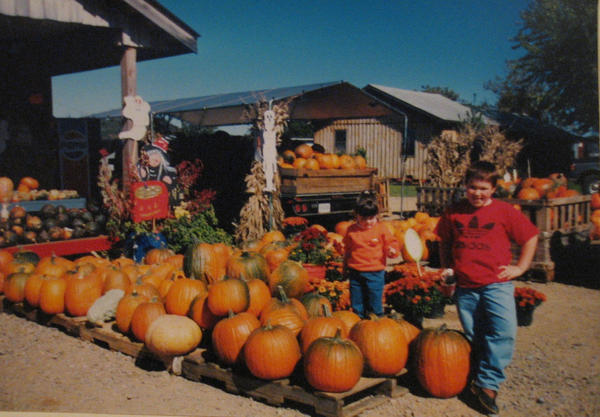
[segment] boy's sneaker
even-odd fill
[[[489,415],[496,415],[499,413],[499,409],[496,403],[496,395],[493,396],[486,392],[492,390],[485,390],[473,383],[471,385],[471,391],[476,398],[477,398],[479,403]]]

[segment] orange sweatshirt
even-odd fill
[[[379,271],[385,269],[389,249],[393,248],[398,255],[400,249],[398,241],[394,237],[388,227],[378,221],[371,229],[363,229],[356,223],[352,224],[348,229],[343,241],[345,250],[344,262],[347,267],[360,271]]]

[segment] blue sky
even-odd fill
[[[370,83],[420,91],[422,85],[448,87],[460,94],[461,98],[470,101],[494,103],[497,97],[483,88],[484,82],[506,74],[506,60],[517,58],[521,52],[512,49],[511,39],[517,34],[521,12],[527,8],[529,0],[423,0],[419,1],[397,0],[281,0],[277,1],[257,0],[159,0],[162,4],[200,34],[197,53],[138,63],[138,94],[148,101],[179,98],[343,80],[361,88]],[[79,117],[120,107],[120,72],[118,66],[105,69],[53,77],[54,115],[58,117]]]

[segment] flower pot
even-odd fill
[[[529,326],[532,324],[533,318],[534,308],[530,307],[531,308],[522,308],[518,307],[517,310],[517,322],[518,326]]]
[[[425,317],[430,318],[440,318],[444,316],[445,304],[446,303],[440,302],[435,304],[434,303],[431,307],[431,311],[429,313],[425,314]]]
[[[309,277],[313,280],[324,280],[326,276],[326,266],[322,265],[308,264],[303,264],[304,269],[308,272]]]

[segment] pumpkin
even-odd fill
[[[373,317],[370,319],[365,319],[360,321],[354,325],[350,332],[350,337],[357,345],[361,351],[365,359],[365,369],[369,374],[383,376],[391,376],[396,374],[403,370],[406,364],[408,357],[408,342],[405,337],[400,325],[391,318],[383,317],[381,318]]]
[[[258,317],[265,306],[270,302],[271,298],[271,293],[269,288],[265,282],[259,279],[252,279],[246,282],[249,291],[250,301],[249,305],[246,311]]]
[[[131,293],[130,289],[132,286],[128,276],[121,270],[113,266],[107,268],[102,289],[102,293],[104,294],[112,289],[120,289],[124,291],[124,293]]]
[[[356,168],[356,163],[353,157],[349,155],[345,154],[344,154],[339,157],[340,165],[340,169],[352,169]]]
[[[163,304],[159,298],[155,297],[150,300],[140,303],[135,309],[131,317],[130,326],[131,332],[137,341],[145,342],[145,336],[148,329],[152,322],[162,315],[167,314]]]
[[[201,329],[205,330],[209,330],[213,328],[216,323],[221,319],[211,312],[208,306],[207,300],[208,294],[206,293],[201,293],[192,300],[189,311],[188,316],[193,320],[199,325]]]
[[[143,282],[144,277],[140,276],[132,286],[130,287],[129,292],[135,292],[146,297],[150,299],[154,297],[161,297],[157,287],[154,284]]]
[[[4,284],[4,292],[6,299],[12,302],[17,303],[22,302],[25,298],[25,286],[27,281],[31,274],[32,273],[18,272],[8,275]]]
[[[414,367],[417,378],[422,387],[433,396],[441,398],[449,398],[461,393],[467,384],[470,368],[470,359],[471,347],[467,339],[459,331],[447,329],[445,325],[435,329],[430,328],[422,330],[414,342]]]
[[[311,146],[307,144],[301,144],[297,146],[296,146],[294,150],[296,157],[299,157],[307,159],[312,158],[314,152]]]
[[[270,275],[268,281],[272,294],[274,294],[278,291],[277,287],[281,286],[288,297],[299,297],[303,295],[308,282],[308,273],[300,263],[289,259],[282,262]]]
[[[347,338],[348,334],[347,327],[341,319],[332,316],[330,308],[323,306],[323,316],[315,316],[309,319],[299,333],[299,338],[302,352],[305,354],[312,342],[321,337],[332,337],[336,335],[336,333],[342,337]]]
[[[265,233],[260,239],[262,246],[264,246],[272,242],[285,242],[286,240],[285,235],[280,231],[276,230],[272,230]]]
[[[127,265],[133,265],[136,263],[133,259],[125,257],[126,256],[119,256],[121,257],[115,259],[111,261],[112,264],[118,268],[122,268]]]
[[[176,254],[169,257],[165,260],[165,262],[174,266],[175,270],[183,270],[184,260],[184,255],[182,254]]]
[[[306,380],[315,389],[328,392],[343,392],[352,389],[360,379],[363,371],[364,363],[363,355],[357,345],[350,340],[341,337],[339,328],[333,337],[322,337],[315,340],[310,346],[305,353],[303,361],[303,369]]]
[[[14,190],[14,183],[10,178],[6,177],[0,177],[0,203],[10,203],[12,199]]]
[[[41,258],[36,267],[34,272],[40,274],[56,276],[60,276],[64,274],[67,270],[73,267],[73,262],[65,258],[52,255]]]
[[[224,316],[230,311],[237,313],[244,311],[248,308],[250,301],[250,294],[246,282],[240,279],[227,279],[214,283],[208,289],[208,297],[207,301],[210,311],[217,316]]]
[[[261,313],[260,321],[263,326],[268,324],[285,326],[293,332],[294,336],[297,336],[305,325],[306,321],[299,313],[291,309],[277,309],[265,313]]]
[[[21,178],[19,184],[23,184],[31,190],[36,189],[40,186],[38,180],[32,177],[28,176],[25,177]]]
[[[517,197],[518,199],[527,200],[534,200],[542,198],[539,192],[536,188],[530,187],[524,187],[517,193]]]
[[[198,243],[189,247],[184,256],[184,271],[186,276],[192,279],[202,280],[207,284],[219,281],[224,278],[226,273],[223,260],[219,258],[214,246],[208,243]]]
[[[173,282],[165,298],[165,306],[167,313],[184,316],[187,315],[191,304],[195,297],[203,293],[207,293],[207,285],[202,281],[186,278],[181,278]]]
[[[333,309],[331,303],[328,298],[318,293],[313,291],[304,295],[301,299],[301,301],[304,306],[305,307],[309,317],[320,317],[325,316],[325,307],[330,313]]]
[[[165,314],[158,317],[151,323],[146,332],[145,344],[150,351],[161,357],[169,357],[187,354],[198,346],[202,339],[202,332],[199,326],[189,317],[170,314]]]
[[[354,161],[357,169],[364,169],[367,167],[366,160],[362,155],[356,155],[354,157]]]
[[[240,362],[242,358],[242,349],[250,334],[256,329],[260,327],[260,323],[254,314],[243,312],[236,314],[229,312],[229,316],[219,321],[214,327],[212,333],[212,343],[213,349],[220,361],[227,365],[233,365]]]
[[[144,263],[149,265],[158,264],[165,262],[168,258],[174,255],[173,251],[167,248],[154,248],[149,250],[146,253],[144,257]]]
[[[289,149],[282,151],[282,157],[284,162],[291,164],[293,164],[296,158],[296,155],[294,151],[290,149]]]
[[[175,268],[174,265],[164,261],[163,263],[157,264],[153,264],[150,270],[140,278],[142,282],[150,284],[158,289],[161,282],[172,274]]]
[[[12,253],[7,250],[4,249],[0,249],[0,271],[4,272],[5,267],[9,264],[14,260],[14,255],[13,257]]]
[[[118,329],[124,334],[126,334],[130,332],[131,319],[136,308],[142,303],[148,301],[148,298],[142,295],[140,295],[134,292],[126,295],[120,299],[115,312],[115,321]]]
[[[349,310],[339,310],[332,312],[332,316],[340,319],[345,325],[347,333],[348,335],[354,325],[362,319],[357,314]]]
[[[319,170],[320,168],[320,166],[317,160],[313,158],[309,158],[311,159],[307,159],[303,166],[304,169],[311,170]]]
[[[284,326],[267,324],[254,330],[249,336],[243,348],[243,359],[248,369],[255,377],[267,380],[271,380],[283,378],[290,376],[294,370],[301,357],[300,347],[294,334],[291,330]]]
[[[307,159],[305,158],[299,157],[295,159],[292,164],[292,167],[298,169],[304,168],[305,164],[306,166]]]
[[[239,253],[232,255],[227,264],[226,271],[226,275],[231,278],[236,278],[245,280],[256,279],[260,279],[266,282],[269,282],[269,278],[268,265],[264,256],[257,252],[243,251]]]
[[[320,153],[315,156],[315,158],[319,164],[320,169],[333,169],[333,160],[331,156],[331,154],[325,153]]]
[[[44,281],[40,287],[39,302],[39,307],[45,314],[56,314],[63,313],[65,309],[65,294],[67,283],[65,279],[61,277],[52,277],[52,278]]]
[[[296,313],[305,320],[308,320],[309,317],[305,307],[298,299],[294,298],[289,298],[286,294],[283,288],[278,288],[277,296],[271,298],[261,311],[261,316],[268,314],[273,310],[286,309],[290,310]]]
[[[592,193],[590,203],[591,205],[591,209],[594,210],[600,209],[600,192],[598,192],[593,194]]]
[[[80,267],[72,271],[69,271],[62,276],[66,278],[65,299],[65,309],[72,317],[85,316],[88,310],[91,306],[102,294],[103,283],[97,268],[86,270]]]
[[[539,178],[533,182],[533,188],[535,188],[538,192],[540,196],[541,197],[542,197],[550,190],[555,186],[555,184],[553,180],[549,178]]]
[[[269,273],[271,273],[284,261],[288,259],[289,253],[288,249],[281,247],[269,250],[264,253],[264,256],[268,266]]]
[[[30,306],[35,307],[39,307],[40,290],[42,285],[44,281],[56,277],[52,275],[47,275],[36,273],[32,273],[26,281],[24,289],[24,298]]]

